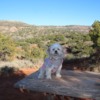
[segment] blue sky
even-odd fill
[[[92,25],[95,20],[99,20],[100,22],[100,0],[0,0],[0,20],[10,20],[21,21],[29,24],[38,25]]]

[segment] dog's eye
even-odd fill
[[[54,51],[56,49],[51,49]]]
[[[59,47],[58,50],[60,50]]]

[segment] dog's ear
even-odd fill
[[[50,55],[50,47],[48,47],[47,52],[48,55]]]

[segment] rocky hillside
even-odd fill
[[[33,29],[34,27],[38,29],[38,30],[53,29],[60,30],[58,29],[62,30],[75,31],[86,33],[88,33],[91,27],[90,26],[86,26],[74,25],[58,26],[36,26],[27,24],[23,22],[13,21],[0,21],[0,33],[12,33],[17,32],[25,28],[25,29],[28,28]]]
[[[23,28],[29,27],[31,25],[26,24],[26,23],[14,21],[0,21],[0,32],[3,33],[15,32]]]
[[[64,50],[68,53],[65,53],[65,60],[68,61],[68,62],[73,60],[74,59],[78,60],[76,59],[90,58],[90,56],[94,54],[93,41],[92,43],[91,38],[89,34],[88,35],[90,28],[91,30],[91,26],[70,25],[64,26],[40,26],[30,25],[22,22],[10,21],[0,21],[0,67],[6,66],[23,67],[27,67],[40,66],[41,62],[43,62],[43,59],[47,56],[46,51],[48,47],[49,46],[54,43],[58,42],[66,49]],[[91,61],[93,64],[93,60],[91,59],[87,60],[82,61],[84,62],[80,62],[80,66],[81,64],[83,69],[86,67],[87,69],[91,67]],[[94,59],[94,63],[96,62]],[[40,61],[40,65],[39,63]]]

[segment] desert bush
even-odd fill
[[[28,43],[33,44],[37,44],[40,48],[44,46],[42,41],[44,41],[40,38],[36,37],[28,39],[24,40]]]
[[[16,71],[18,71],[18,68],[5,66],[1,68],[0,69],[0,75],[7,76],[15,74]]]
[[[33,48],[31,52],[31,54],[32,54],[34,58],[42,58],[44,53],[42,49],[40,48]]]
[[[100,60],[100,21],[95,21],[92,25],[92,27],[89,33],[90,36],[93,43],[93,45],[92,46],[95,52],[92,54],[90,58],[91,60],[95,66],[95,68],[94,69],[99,72],[100,72],[100,62],[99,64]]]
[[[96,21],[92,24],[92,28],[89,33],[92,40],[94,44],[93,43],[94,48],[96,48],[100,47],[100,21]]]
[[[64,41],[65,39],[64,35],[62,34],[58,34],[54,36],[54,41],[61,42],[59,41]]]
[[[95,21],[92,25],[92,27],[89,33],[90,36],[92,41],[93,41],[93,45],[92,46],[95,51],[94,55],[96,62],[99,62],[100,60],[100,21]]]
[[[21,56],[26,57],[24,58],[30,60],[34,62],[40,59],[43,59],[45,55],[44,49],[37,47],[30,48],[29,44],[28,46],[24,46],[23,48],[24,52],[22,53],[23,55]]]
[[[91,42],[91,38],[88,36],[90,35],[78,33],[73,33],[71,34],[67,37],[65,38],[69,38],[68,39],[67,43],[69,48],[71,49],[71,53],[75,56],[77,57],[75,58],[79,57],[77,58],[85,57],[89,57],[93,52],[92,44],[94,43]]]
[[[15,43],[10,37],[0,34],[0,60],[11,60],[14,55],[15,55],[16,51],[16,44]]]

